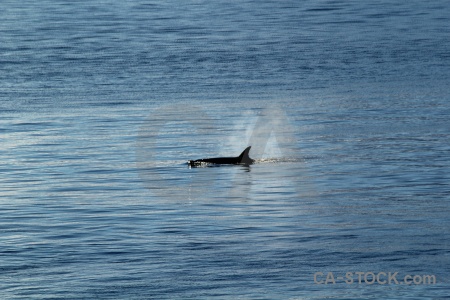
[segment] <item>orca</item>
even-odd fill
[[[252,146],[248,146],[239,156],[235,157],[225,157],[209,158],[194,160],[190,160],[189,159],[188,164],[192,167],[200,166],[206,164],[214,164],[218,165],[223,164],[246,165],[248,166],[254,162],[254,160],[249,157],[249,152]]]

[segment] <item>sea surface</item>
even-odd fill
[[[449,0],[413,1],[234,1],[112,1],[2,0],[0,12],[0,294],[2,299],[446,299],[450,293],[450,4]],[[190,169],[186,163],[190,159],[239,155],[248,144],[256,163],[249,166],[209,166]],[[434,276],[436,283],[426,284],[424,276]],[[387,279],[397,271],[396,281]],[[402,281],[409,274],[409,285]]]

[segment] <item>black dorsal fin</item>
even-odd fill
[[[241,164],[249,164],[253,163],[253,158],[252,160],[249,156],[249,152],[251,148],[251,146],[249,146],[239,155],[238,159],[238,163]]]

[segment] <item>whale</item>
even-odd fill
[[[218,165],[226,164],[231,165],[229,164],[236,165],[245,165],[247,166],[254,163],[254,160],[249,157],[249,152],[252,146],[248,146],[239,156],[235,157],[225,157],[207,158],[195,160],[189,160],[188,163],[191,167],[195,167],[200,166],[211,164]]]

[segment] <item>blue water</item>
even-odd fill
[[[444,1],[262,1],[16,1],[1,1],[0,27],[0,294],[6,299],[445,299],[450,292],[450,92],[450,2]],[[314,283],[315,272],[345,276],[346,272],[399,272],[398,281],[405,275],[435,275],[437,284],[347,284],[341,280],[329,285]],[[255,165],[189,168],[186,160],[218,156],[236,156],[248,145],[252,145],[250,156],[258,161]]]

